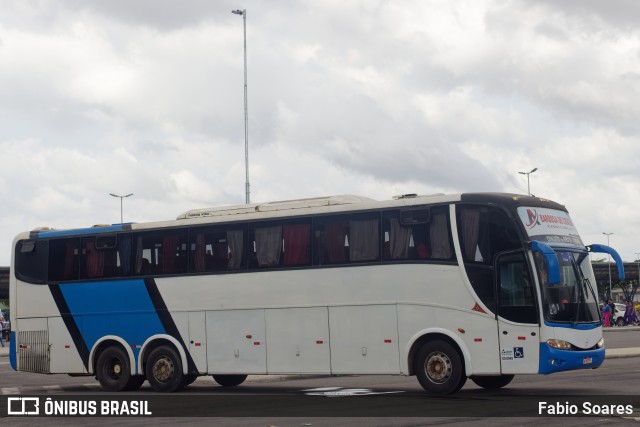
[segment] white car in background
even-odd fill
[[[612,325],[618,326],[622,326],[626,325],[624,318],[625,313],[626,309],[626,305],[621,303],[614,303],[615,307],[615,311],[612,318]]]

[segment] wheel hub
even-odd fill
[[[174,373],[174,368],[173,364],[170,359],[166,358],[159,358],[154,364],[153,369],[154,377],[159,381],[166,381],[173,377]]]
[[[446,382],[452,373],[452,362],[446,354],[438,352],[430,354],[425,363],[425,371],[430,381],[440,384]]]

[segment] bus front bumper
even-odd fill
[[[556,349],[550,346],[546,343],[540,343],[540,351],[539,374],[545,374],[580,369],[591,369],[599,367],[604,361],[605,357],[605,348],[589,350],[577,351]]]

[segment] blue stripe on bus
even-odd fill
[[[148,292],[143,279],[127,280],[69,283],[59,285],[63,297],[88,349],[92,349],[98,340],[103,337],[109,335],[120,337],[132,347],[134,355],[137,361],[140,346],[152,335],[167,333]]]
[[[545,320],[544,323],[546,326],[553,327],[557,327],[574,329],[579,330],[591,330],[596,329],[602,326],[602,324],[598,322],[599,323],[580,323],[576,324],[568,323],[552,323]]]
[[[591,350],[581,351],[562,350],[554,348],[545,343],[540,343],[539,374],[548,374],[570,370],[596,368],[600,366],[604,361],[605,357],[605,348]]]
[[[15,371],[17,370],[16,355],[16,335],[15,331],[11,331],[10,342],[10,348],[9,359],[11,368]]]
[[[89,351],[80,331],[79,326],[71,314],[68,306],[58,284],[51,284],[49,287],[53,298],[70,335],[75,345],[75,347],[86,369],[88,369],[89,355]]]
[[[126,223],[124,224],[115,224],[107,226],[94,227],[78,229],[60,230],[39,230],[31,232],[31,238],[42,238],[59,237],[81,235],[109,233],[131,230],[131,223]]]
[[[197,374],[198,372],[193,359],[185,342],[181,339],[179,331],[159,291],[154,279],[150,278],[145,278],[144,282],[150,297],[165,329],[169,335],[175,338],[182,347],[185,353],[187,360],[187,369],[190,374]]]

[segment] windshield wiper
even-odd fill
[[[590,291],[591,295],[596,303],[596,306],[598,300],[594,291],[593,287],[590,282],[589,278],[584,278],[583,282],[583,286],[584,286]],[[601,316],[599,309],[598,311],[598,320],[601,324],[603,319],[599,316]]]
[[[571,323],[574,327],[578,324],[579,320],[580,310],[584,302],[583,294],[584,278],[581,271],[579,267],[576,263],[575,259],[572,255],[571,259],[573,264],[574,271],[577,273],[577,277],[579,282],[577,285],[578,290],[577,307],[575,321]]]
[[[586,292],[586,290],[589,289],[592,291],[592,295],[593,294],[593,290],[591,286],[590,281],[588,278],[584,278],[582,281],[583,285],[585,289],[585,294]]]

